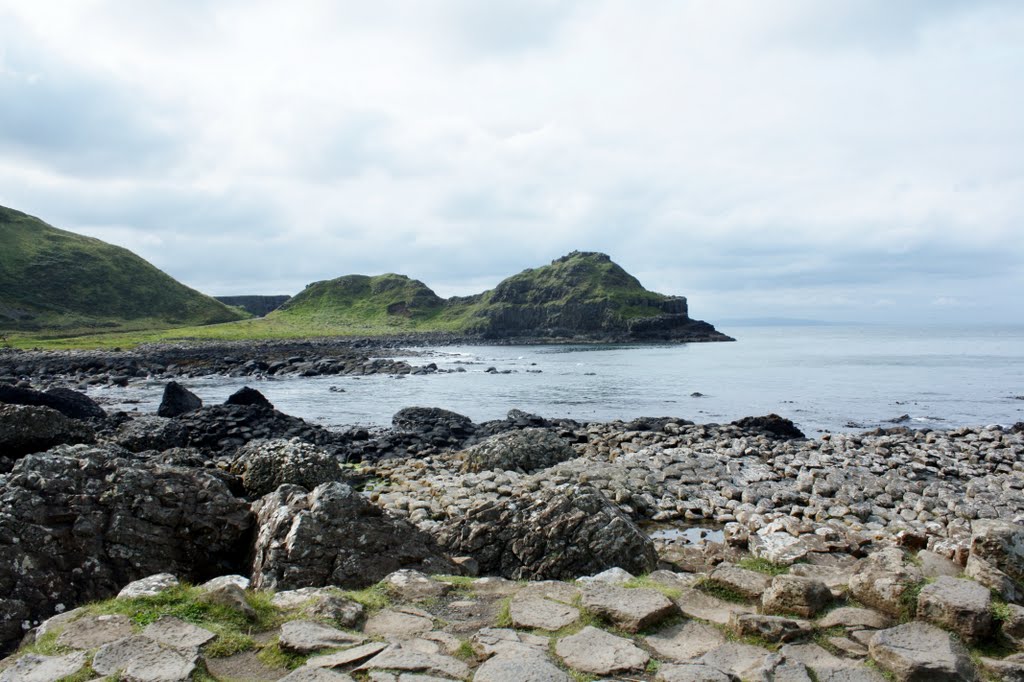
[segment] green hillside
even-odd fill
[[[227,322],[242,319],[247,315],[183,285],[128,250],[94,239],[55,228],[36,218],[11,209],[0,207],[0,331],[36,331],[164,328]]]

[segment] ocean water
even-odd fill
[[[182,382],[207,402],[219,402],[245,384],[262,391],[279,410],[329,426],[388,425],[394,412],[411,405],[443,407],[469,416],[476,421],[501,418],[513,407],[544,416],[592,420],[630,419],[641,416],[676,416],[699,422],[727,422],[744,416],[776,413],[791,419],[809,435],[827,431],[858,431],[900,422],[911,427],[952,428],[965,425],[1010,424],[1024,420],[1024,327],[787,326],[725,328],[738,342],[678,345],[542,346],[473,346],[418,349],[404,357],[414,364],[434,362],[442,369],[463,368],[467,371],[398,378],[387,376],[248,379],[205,378]],[[96,389],[91,393],[108,405],[128,410],[156,411],[163,384],[150,382],[129,387]],[[488,374],[487,368],[509,373]]]

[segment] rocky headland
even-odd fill
[[[170,380],[158,414],[109,413],[74,390],[4,386],[0,401],[0,643],[13,653],[0,664],[0,680],[373,680],[379,682],[577,680],[923,680],[1024,679],[1024,444],[1024,425],[931,431],[896,428],[807,439],[788,420],[772,415],[718,425],[662,417],[600,424],[553,419],[512,411],[506,419],[482,423],[433,407],[401,410],[390,428],[329,430],[279,412],[257,390],[242,389],[222,405],[207,405]]]

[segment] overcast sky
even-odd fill
[[[127,247],[189,285],[211,294],[296,293],[308,282],[353,273],[401,272],[424,281],[443,296],[478,292],[527,267],[539,266],[573,249],[605,251],[652,290],[688,296],[695,318],[788,317],[868,321],[1023,321],[1024,303],[1024,3],[1014,0],[556,0],[192,1],[0,0],[0,202],[61,227]]]

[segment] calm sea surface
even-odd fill
[[[640,416],[677,416],[699,422],[726,422],[745,416],[774,412],[790,418],[807,432],[867,430],[907,415],[906,425],[938,428],[1024,421],[1024,327],[986,327],[793,326],[724,328],[739,342],[680,345],[548,346],[475,346],[429,349],[407,358],[414,364],[436,363],[440,369],[464,368],[467,372],[403,377],[326,377],[259,380],[207,378],[183,382],[207,402],[221,401],[243,385],[253,385],[284,412],[331,426],[353,424],[388,425],[394,412],[411,405],[444,407],[481,421],[503,417],[512,407],[545,416],[593,420],[629,419]],[[123,389],[97,389],[91,394],[125,410],[156,411],[163,386],[157,382]],[[490,366],[510,374],[487,374]]]

